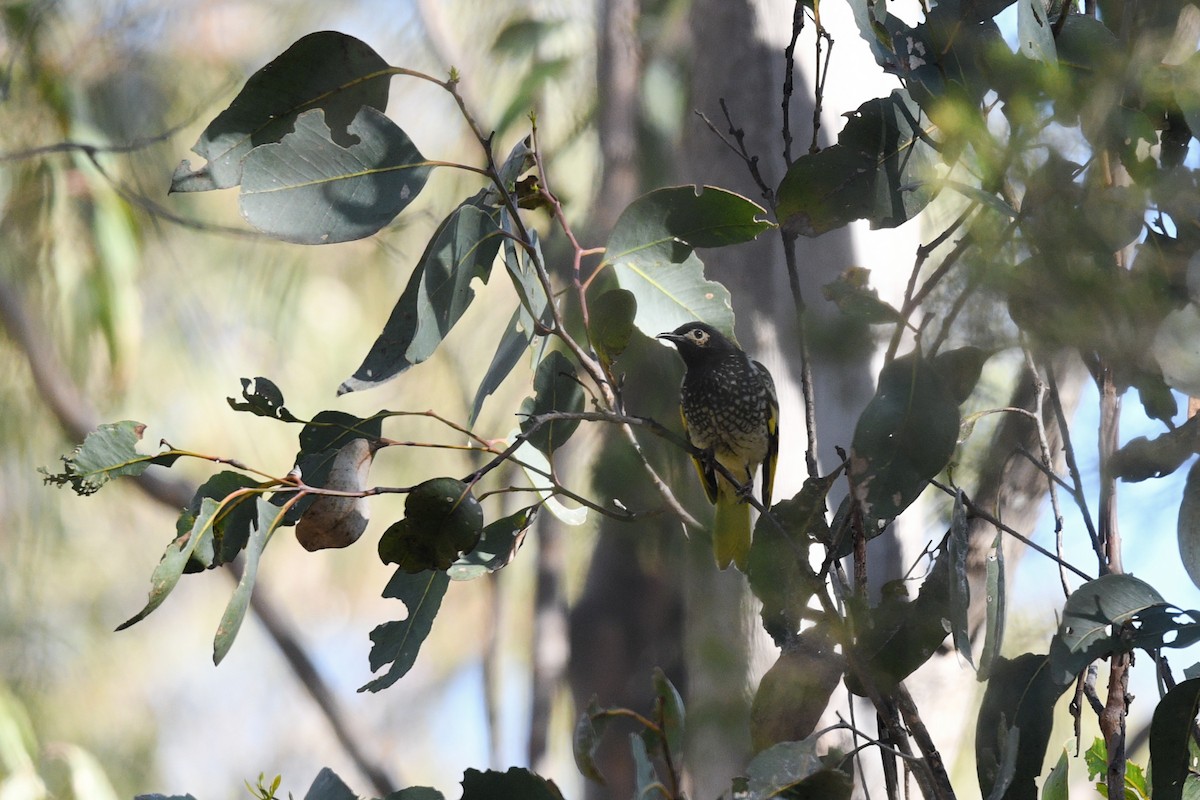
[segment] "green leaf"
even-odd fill
[[[583,776],[605,786],[605,781],[595,762],[596,749],[610,718],[605,709],[599,707],[597,700],[594,696],[589,703],[587,709],[580,715],[575,728],[572,743],[574,757],[577,768]]]
[[[462,581],[474,579],[498,570],[510,563],[523,540],[524,531],[531,525],[537,510],[537,506],[531,506],[491,523],[484,527],[478,543],[473,549],[462,555],[446,570],[451,580]]]
[[[986,688],[977,721],[975,745],[978,779],[983,797],[997,797],[1012,800],[1037,797],[1036,779],[1040,774],[1053,724],[1054,705],[1069,685],[1053,680],[1047,656],[1027,653],[1012,659],[998,658]],[[1007,790],[998,789],[997,781],[1003,786],[1005,760],[1012,771]]]
[[[187,571],[193,571],[192,567],[212,568],[232,561],[246,547],[256,515],[254,494],[242,494],[228,501],[229,496],[241,490],[262,485],[252,477],[242,473],[225,470],[212,476],[198,488],[187,508],[181,514],[177,527],[181,533],[192,529],[196,519],[201,516],[202,503],[208,497],[222,505],[211,525],[211,535],[204,535],[193,551]]]
[[[471,551],[479,543],[483,529],[483,511],[467,485],[453,478],[435,478],[423,482],[410,491],[405,502],[405,517],[388,528],[381,537],[378,546],[380,558],[386,564],[396,563],[402,570],[413,574],[431,570],[448,570],[463,552]]]
[[[190,527],[180,532],[167,548],[152,576],[148,602],[141,611],[117,627],[118,631],[130,627],[143,619],[159,607],[176,585],[194,551],[201,546],[201,541],[211,538],[214,518],[220,508],[218,502],[211,498],[203,498],[199,505],[199,511],[195,516]]]
[[[1067,752],[1065,748],[1059,759],[1042,784],[1041,800],[1069,800],[1069,765]]]
[[[655,667],[653,674],[653,682],[656,699],[655,703],[658,720],[667,746],[674,759],[683,755],[683,742],[685,727],[685,710],[681,696],[661,668]]]
[[[1053,30],[1043,0],[1018,0],[1017,9],[1017,18],[1018,50],[1021,54],[1033,60],[1053,64],[1057,62],[1057,58]]]
[[[993,353],[974,346],[963,347],[938,353],[932,360],[932,365],[959,404],[966,402],[970,397],[978,382],[984,365]]]
[[[812,734],[844,672],[844,658],[835,651],[835,643],[824,626],[817,625],[799,634],[762,678],[751,705],[750,730],[753,750],[758,752],[781,742],[799,741]]]
[[[967,560],[970,545],[969,541],[970,533],[962,491],[958,490],[953,508],[951,525],[946,544],[946,556],[950,568],[948,617],[955,648],[968,664],[974,667],[968,623],[968,610],[970,603],[970,590]]]
[[[320,495],[306,508],[296,525],[295,538],[308,551],[346,547],[357,541],[365,530],[370,518],[370,505],[365,497],[329,495]],[[337,450],[322,488],[340,492],[363,492],[367,487],[367,480],[375,451],[374,443],[365,438],[354,438]]]
[[[469,427],[474,425],[485,401],[502,383],[516,365],[528,347],[534,331],[525,329],[520,322],[525,315],[524,309],[518,307],[514,312],[503,332],[492,360],[476,391],[468,421]]]
[[[1200,396],[1200,308],[1193,302],[1183,307],[1168,313],[1155,334],[1150,353],[1162,370],[1162,377],[1170,387],[1190,396]]]
[[[548,457],[569,438],[579,425],[579,420],[560,420],[544,423],[535,428],[528,418],[555,412],[581,412],[584,407],[585,397],[583,388],[576,376],[575,367],[569,359],[558,351],[553,351],[539,364],[534,377],[535,396],[524,401],[519,412],[523,416],[521,431],[528,434],[527,442]]]
[[[869,669],[876,688],[885,693],[931,658],[951,630],[949,619],[953,611],[950,606],[951,559],[948,548],[943,548],[914,601],[909,602],[901,592],[885,590],[879,605],[871,609],[858,624],[859,633],[855,646],[859,662]],[[854,693],[865,696],[865,688],[851,675],[847,677],[847,687]],[[895,582],[892,587],[903,587],[903,582]]]
[[[275,238],[299,244],[325,244],[357,240],[372,235],[391,222],[421,192],[432,168],[403,130],[380,111],[365,105],[347,128],[359,141],[347,147],[335,142],[321,110],[306,111],[297,118],[294,131],[275,143],[254,148],[244,159],[240,205],[243,217],[258,229]]]
[[[194,171],[187,160],[182,161],[172,179],[170,192],[204,191],[235,186],[241,182],[243,160],[254,147],[279,141],[291,130],[298,116],[306,110],[321,108],[334,132],[334,140],[346,146],[354,140],[346,128],[365,105],[381,111],[386,109],[390,84],[387,63],[362,41],[335,31],[322,31],[301,38],[276,59],[253,75],[228,107],[209,124],[192,150],[209,163]]]
[[[937,153],[921,140],[934,128],[906,90],[894,90],[889,97],[869,100],[851,114],[835,145],[795,160],[778,187],[777,215],[784,229],[812,238],[858,219],[869,219],[872,228],[896,227],[918,213],[932,199],[933,189],[929,183]]]
[[[603,362],[609,367],[622,354],[629,344],[634,331],[634,322],[637,312],[637,300],[633,293],[624,289],[614,289],[605,292],[589,302],[589,338]]]
[[[513,767],[506,772],[466,770],[462,781],[463,793],[461,800],[511,800],[516,797],[525,800],[563,800],[561,793],[553,782],[525,769]]]
[[[630,732],[629,736],[634,774],[634,798],[641,798],[651,797],[662,792],[653,789],[660,784],[655,767],[651,761],[645,736]]]
[[[843,314],[852,319],[868,324],[903,323],[903,317],[895,308],[880,299],[876,290],[869,286],[869,270],[859,267],[849,267],[835,281],[824,285],[822,291],[824,297],[834,303]]]
[[[1154,711],[1150,732],[1150,771],[1152,779],[1152,796],[1157,800],[1180,797],[1189,774],[1190,762],[1189,747],[1197,713],[1200,708],[1200,679],[1184,680],[1167,692]]]
[[[114,477],[133,477],[143,474],[150,465],[171,466],[180,454],[169,450],[152,456],[137,452],[136,445],[141,439],[146,426],[140,422],[128,421],[103,424],[87,436],[71,455],[62,458],[64,466],[62,473],[51,474],[44,468],[39,469],[46,483],[60,486],[69,485],[80,496],[92,495]]]
[[[817,741],[810,739],[777,744],[758,754],[747,767],[746,794],[738,793],[739,800],[768,800],[781,797],[794,797],[815,800],[848,800],[852,786],[852,778],[840,770],[829,768],[817,753]]]
[[[391,415],[386,411],[380,411],[370,417],[363,418],[339,411],[326,410],[319,413],[303,427],[299,435],[299,454],[316,454],[339,450],[347,444],[356,439],[365,439],[373,443],[378,441],[382,435],[382,420]]]
[[[1152,586],[1137,578],[1126,574],[1112,574],[1099,577],[1080,586],[1069,596],[1064,606],[1058,633],[1053,638],[1049,657],[1055,682],[1066,685],[1092,661],[1108,655],[1121,645],[1110,632],[1110,627],[1132,621],[1141,613],[1157,606],[1165,605],[1163,598]]]
[[[226,398],[232,410],[248,412],[256,415],[280,420],[286,422],[296,422],[300,421],[284,406],[284,400],[281,390],[271,381],[263,377],[257,377],[252,380],[245,378],[241,379],[243,402],[236,401],[232,398]]]
[[[799,631],[810,599],[820,585],[808,562],[809,546],[813,538],[824,543],[829,537],[828,525],[825,520],[826,499],[833,482],[831,477],[806,479],[801,491],[794,497],[776,504],[772,509],[773,521],[764,515],[756,523],[748,564],[748,579],[751,590],[762,603],[760,614],[764,628],[778,646],[783,647]]]
[[[718,247],[752,240],[772,225],[760,217],[766,211],[745,197],[717,188],[685,186],[660,189],[639,197],[621,213],[608,239],[604,264],[612,268],[620,287],[631,292],[637,300],[636,326],[649,337],[696,319],[707,322],[728,335],[732,335],[733,319],[728,291],[721,285],[704,279],[702,261],[693,253],[696,247]]]
[[[1193,417],[1177,428],[1151,440],[1144,437],[1137,437],[1131,440],[1114,454],[1109,467],[1113,474],[1125,481],[1136,482],[1168,475],[1174,472],[1192,455],[1200,450],[1200,417]]]
[[[369,634],[373,644],[369,657],[370,667],[374,673],[386,665],[391,665],[387,672],[361,687],[359,691],[377,692],[392,685],[411,669],[423,643],[429,634],[450,581],[447,573],[442,571],[428,571],[411,575],[400,568],[392,577],[383,593],[383,597],[398,599],[407,607],[406,619],[382,623]]]
[[[880,373],[876,393],[859,418],[853,438],[849,472],[854,499],[861,504],[868,539],[882,531],[880,524],[890,521],[915,500],[935,476],[948,464],[956,446],[960,421],[957,398],[941,377],[919,353],[912,353],[887,364]]]
[[[473,278],[486,281],[500,245],[500,230],[494,217],[478,207],[479,195],[461,204],[443,221],[431,239],[377,340],[356,372],[339,387],[338,394],[375,387],[429,358],[474,299],[475,293],[470,285]]]
[[[214,664],[219,664],[227,654],[239,630],[249,604],[262,553],[276,528],[281,524],[282,511],[265,498],[259,497],[256,502],[257,520],[245,550],[246,554],[241,577],[220,621],[214,640]]]
[[[1200,460],[1188,472],[1178,516],[1177,529],[1178,544],[1181,562],[1195,585],[1200,587]]]
[[[1006,616],[1005,571],[1002,532],[997,530],[991,551],[987,558],[986,583],[986,612],[985,635],[977,677],[979,681],[987,680],[999,655],[1003,642]]]
[[[572,527],[577,527],[585,524],[588,518],[588,510],[587,506],[568,507],[558,500],[552,488],[548,486],[550,480],[547,476],[551,474],[551,466],[546,456],[526,440],[517,448],[512,457],[513,462],[520,464],[545,509],[561,522]],[[507,437],[506,442],[511,445],[517,435],[515,431]]]
[[[321,769],[305,795],[303,800],[358,800],[358,796],[330,769],[326,767]]]

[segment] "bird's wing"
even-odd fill
[[[762,506],[768,510],[771,506],[771,498],[779,449],[779,405],[773,379],[766,367],[757,361],[753,361],[753,365],[763,382],[769,396],[768,439],[768,451],[763,463],[762,486]]]
[[[692,460],[706,495],[710,503],[716,503],[718,490],[716,470],[711,463],[693,455]],[[681,417],[686,438],[691,442],[691,438],[689,434],[687,420],[681,409]]]

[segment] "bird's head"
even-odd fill
[[[682,325],[673,331],[658,334],[656,338],[663,339],[674,344],[687,364],[736,351],[737,347],[727,337],[710,325],[700,322],[690,322]]]

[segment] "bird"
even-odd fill
[[[700,452],[692,457],[707,497],[716,506],[713,531],[714,556],[718,567],[723,570],[732,563],[745,573],[751,544],[750,506],[746,498],[752,493],[755,473],[762,466],[761,504],[769,510],[779,444],[779,407],[773,380],[768,370],[711,325],[694,320],[655,337],[673,343],[687,368],[680,390],[680,408],[687,440]],[[721,464],[739,483],[732,482],[715,465]]]

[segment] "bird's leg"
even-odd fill
[[[753,496],[754,480],[753,476],[747,469],[746,482],[735,485],[735,490],[740,502],[747,502]]]

